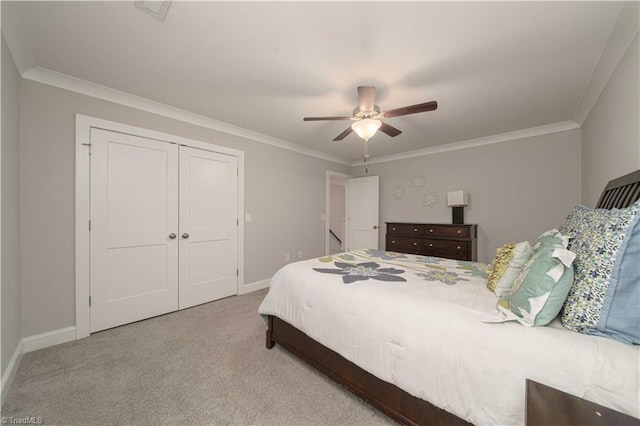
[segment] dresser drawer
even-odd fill
[[[425,236],[430,237],[460,238],[470,238],[470,227],[466,226],[459,226],[451,225],[447,226],[437,225],[424,225]]]
[[[424,254],[431,256],[463,260],[467,260],[469,257],[470,242],[468,241],[440,240],[442,239],[424,239]]]
[[[422,239],[407,237],[391,236],[387,235],[386,240],[386,250],[404,253],[413,253],[418,254],[422,253],[424,247],[424,243]]]
[[[387,225],[387,234],[390,235],[415,236],[420,236],[424,235],[424,225],[408,224],[399,224],[391,223]]]

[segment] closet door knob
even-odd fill
[[[171,239],[175,239],[176,238],[176,234],[174,233],[170,233],[168,237]]]
[[[183,233],[182,236],[183,239],[187,239],[189,238],[189,234],[187,233]]]

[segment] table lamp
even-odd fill
[[[457,190],[448,192],[447,193],[447,205],[452,207],[452,224],[464,224],[464,206],[468,205],[468,194],[463,190]]]

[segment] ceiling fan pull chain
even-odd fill
[[[364,157],[365,169],[365,173],[368,174],[368,160],[370,156],[369,157],[368,150],[368,142],[366,139],[364,142]]]

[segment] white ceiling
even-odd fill
[[[384,110],[434,100],[440,104],[437,111],[389,119],[389,123],[404,132],[393,139],[379,132],[370,142],[370,155],[376,157],[571,120],[620,13],[621,2],[193,2],[173,1],[164,23],[134,7],[133,2],[23,2],[3,5],[3,32],[22,74],[35,65],[212,118],[348,160],[362,159],[362,141],[354,133],[341,142],[331,141],[349,125],[348,121],[302,122],[303,116],[348,116],[357,104],[356,85],[375,85],[378,89],[376,103]]]

